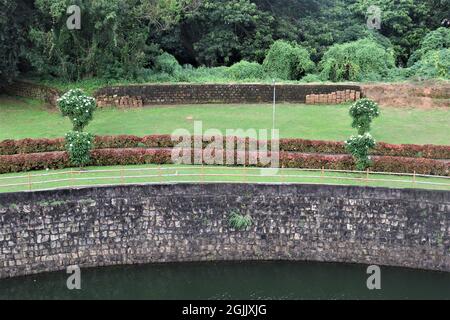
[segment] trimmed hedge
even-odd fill
[[[16,155],[12,155],[0,156],[0,173],[6,173],[21,172],[37,170],[54,169],[62,169],[70,167],[70,160],[67,152],[47,152],[43,153],[21,154]]]
[[[91,165],[100,166],[127,165],[154,164],[171,164],[171,149],[154,149],[135,148],[131,149],[98,149],[91,152]],[[373,162],[370,171],[385,172],[410,173],[450,176],[450,163],[438,160],[383,156],[373,158]],[[71,167],[67,152],[51,152],[46,153],[23,154],[0,156],[0,173],[5,173],[49,169],[59,169]],[[333,169],[340,170],[355,170],[355,165],[354,160],[351,156],[343,155],[333,155],[306,154],[287,152],[280,152],[280,167],[285,168]],[[235,157],[240,154],[232,151],[232,154],[226,153],[224,160],[224,164],[227,157]],[[247,164],[249,157],[255,157],[255,153],[247,156]]]
[[[153,148],[173,148],[177,143],[172,141],[170,135],[155,135],[140,137],[129,135],[118,135],[116,136],[96,136],[94,142],[94,149],[129,148],[136,148],[140,147]],[[376,147],[371,153],[372,155],[408,157],[434,159],[450,159],[450,146],[428,145],[398,145],[379,142]],[[43,152],[64,151],[64,139],[59,138],[57,139],[39,139],[5,140],[0,143],[0,155],[9,155],[25,153],[36,153]],[[280,151],[308,153],[335,154],[347,154],[344,143],[343,142],[323,141],[296,139],[280,139],[279,145]],[[244,138],[228,137],[236,142],[245,140]],[[248,146],[250,139],[245,139],[246,146]],[[210,142],[203,142],[204,148]]]
[[[64,138],[58,138],[56,139],[33,139],[11,140],[5,140],[0,143],[0,155],[12,155],[17,154],[36,153],[43,152],[64,151],[65,149],[64,147],[65,143]]]

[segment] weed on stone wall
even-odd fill
[[[234,229],[242,231],[245,230],[252,225],[252,219],[250,215],[248,214],[244,215],[240,214],[237,212],[232,212],[229,217],[229,223],[230,227],[234,228]]]

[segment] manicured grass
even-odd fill
[[[272,125],[272,106],[268,104],[256,105],[248,104],[234,105],[190,105],[147,107],[142,109],[130,109],[124,110],[112,108],[101,109],[96,112],[94,121],[85,130],[98,135],[132,134],[140,136],[152,134],[170,134],[177,129],[184,128],[193,133],[193,121],[203,121],[203,129],[216,128],[226,134],[226,129],[270,129]],[[450,145],[450,109],[382,108],[382,116],[374,121],[372,134],[379,141],[394,143],[429,144]],[[348,112],[348,105],[330,106],[311,106],[296,104],[280,104],[277,108],[276,127],[280,129],[280,137],[343,141],[356,132],[350,126],[351,121]],[[47,138],[63,137],[71,127],[69,120],[61,117],[58,111],[46,109],[39,101],[19,98],[4,97],[0,98],[0,139]]]
[[[368,175],[370,180],[366,181],[367,176],[363,173],[326,172],[314,171],[306,171],[295,169],[282,169],[277,172],[268,171],[269,169],[208,166],[186,166],[166,165],[161,167],[154,165],[141,166],[91,167],[79,172],[68,169],[61,170],[39,171],[28,173],[6,174],[0,175],[0,192],[8,192],[27,191],[68,187],[121,184],[173,183],[190,182],[202,183],[215,182],[266,183],[288,183],[350,185],[356,185],[398,188],[414,188],[450,190],[450,179],[440,178],[416,177],[415,184],[412,176],[405,176],[374,174]],[[6,186],[12,184],[24,184],[19,186]]]

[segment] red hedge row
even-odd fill
[[[12,155],[16,154],[37,153],[43,152],[64,151],[64,138],[58,138],[56,139],[33,139],[11,140],[5,140],[0,143],[0,155]]]
[[[95,136],[94,149],[126,148],[136,148],[140,147],[153,148],[169,148],[173,147],[178,143],[172,141],[170,135],[156,135],[140,137],[129,135],[120,135],[116,136]],[[397,145],[380,142],[372,153],[373,155],[386,156],[412,157],[417,158],[440,159],[450,159],[450,146],[428,145]],[[0,155],[9,155],[25,153],[36,153],[43,152],[64,151],[64,139],[60,138],[58,139],[39,139],[5,140],[0,143]],[[321,141],[298,139],[280,139],[279,145],[280,151],[308,153],[337,154],[347,154],[343,142]],[[254,140],[232,137],[227,139],[234,139],[235,146],[237,142],[244,142],[247,149],[250,142],[255,142]],[[207,146],[209,142],[202,141],[203,148]],[[195,138],[196,137],[191,137],[192,145]]]
[[[168,164],[172,163],[171,157],[172,149],[154,149],[134,148],[132,149],[98,149],[92,151],[92,160],[91,165],[102,166],[125,165],[154,164]],[[399,157],[381,156],[383,157],[374,157],[371,171],[384,172],[412,173],[447,176],[450,176],[450,163],[436,160]],[[70,163],[66,152],[50,152],[48,153],[40,153],[0,156],[0,173],[5,173],[47,169],[60,169],[70,167]],[[280,152],[280,167],[287,168],[333,169],[342,170],[355,170],[353,158],[345,155],[330,156],[330,155],[308,154]],[[225,164],[227,157],[234,157],[234,162],[238,153],[234,152],[231,154],[225,154],[224,159]],[[255,156],[251,154],[247,159],[247,164],[250,157]],[[263,166],[259,162],[257,166]]]

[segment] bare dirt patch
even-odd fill
[[[400,107],[412,107],[425,109],[436,108],[450,108],[450,83],[429,83],[419,84],[404,83],[400,84],[373,84],[361,85],[364,96],[377,101],[381,106]]]

